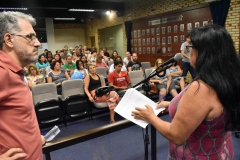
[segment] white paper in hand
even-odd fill
[[[151,106],[152,107],[155,114],[156,115],[157,115],[162,111],[165,109],[163,108],[156,110],[157,103],[156,103],[150,99],[133,88],[130,89],[128,89],[118,105],[116,107],[114,110],[114,111],[123,117],[127,119],[144,128],[148,125],[148,122],[143,121],[141,120],[137,120],[132,116],[131,115],[132,111],[134,111],[136,107],[140,107],[145,108],[145,106],[146,104]]]
[[[58,126],[55,125],[48,133],[44,136],[46,140],[46,142],[48,142],[52,140],[60,133],[60,128],[59,130]]]

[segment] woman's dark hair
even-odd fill
[[[38,57],[38,62],[41,64],[43,64],[40,59],[41,59],[42,55],[43,56],[46,58],[45,54],[43,53],[44,54],[40,54]],[[47,63],[47,60],[45,60],[44,63]]]
[[[56,54],[55,53],[54,58],[55,60],[61,64],[62,64],[62,62],[60,54]],[[59,60],[56,60],[55,57],[57,55],[59,56]]]
[[[80,63],[84,64],[83,63],[81,60],[77,60],[76,63],[76,68],[79,70],[80,69],[79,64]]]
[[[114,61],[114,66],[116,66],[120,64],[123,65],[123,61],[119,61],[118,60]]]
[[[197,76],[196,80],[201,80],[215,90],[219,99],[227,113],[228,121],[225,126],[225,130],[235,130],[240,129],[240,70],[239,72],[240,65],[240,61],[237,56],[234,46],[233,41],[230,35],[223,27],[214,24],[210,24],[199,28],[195,28],[189,33],[192,44],[197,53],[197,58],[195,67],[196,75]]]
[[[58,63],[61,65],[61,63],[57,61],[52,61],[51,65],[50,63],[50,67],[53,71],[54,69],[54,68],[57,62]]]
[[[113,52],[111,58],[114,59],[114,52],[116,52],[118,56],[118,52],[116,50],[114,51]]]
[[[51,51],[47,51],[46,56],[47,61],[48,61],[50,64],[53,58],[52,52]],[[48,55],[51,55],[51,57],[48,57]],[[50,60],[48,59],[51,58]]]
[[[83,63],[82,58],[85,57],[86,59],[86,64],[88,62],[87,59],[87,58],[84,54],[80,59]]]
[[[114,60],[113,58],[114,62],[119,58],[121,59],[122,62],[122,60],[121,56],[116,56],[115,58],[114,56]]]

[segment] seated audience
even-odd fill
[[[109,73],[108,78],[108,80],[109,86],[113,86],[116,90],[117,92],[120,96],[121,97],[123,96],[127,88],[131,88],[130,78],[127,73],[127,71],[121,71],[123,64],[123,62],[121,61],[116,61],[115,60],[114,65],[115,70],[113,72]]]
[[[114,91],[112,91],[108,94],[104,95],[101,97],[96,97],[95,93],[95,89],[99,88],[104,86],[102,81],[100,77],[96,72],[96,68],[95,65],[91,64],[89,64],[88,67],[89,76],[88,74],[85,79],[85,84],[84,88],[85,92],[86,93],[88,97],[90,102],[96,102],[94,103],[103,102],[107,102],[108,106],[109,106],[110,116],[110,123],[116,122],[115,121],[114,117],[115,115],[114,109],[119,101],[119,95]]]
[[[143,72],[141,62],[137,60],[138,56],[137,57],[137,53],[133,53],[132,56],[132,61],[129,61],[128,66],[127,67],[128,71],[131,71],[142,70]]]
[[[112,64],[109,68],[109,73],[113,72],[115,69],[114,68],[114,64]],[[122,60],[121,56],[117,56],[117,58],[116,56],[114,62],[117,61],[122,61]],[[123,63],[123,67],[122,65],[121,71],[127,71],[127,69],[125,65]]]
[[[76,64],[72,62],[72,58],[69,54],[67,57],[67,61],[66,62],[63,66],[63,69],[68,72],[69,76],[70,74],[70,73],[74,71],[76,68]]]
[[[85,55],[83,55],[80,59],[83,64],[83,67],[86,69],[88,69],[88,63],[87,59]]]
[[[126,52],[126,56],[123,61],[125,66],[127,66],[129,62],[133,60],[131,55],[130,52]]]
[[[103,62],[107,63],[109,61],[109,57],[105,56],[103,50],[101,50],[99,54],[100,55],[103,57]]]
[[[86,69],[84,69],[83,64],[80,60],[77,60],[76,63],[76,68],[78,69],[75,69],[71,77],[71,79],[84,79],[86,77],[87,73]]]
[[[31,64],[29,65],[28,66],[27,70],[28,74],[27,79],[29,88],[32,89],[33,86],[38,84],[45,83],[45,80],[43,75],[41,73],[40,75],[40,70],[35,66],[37,65]]]
[[[61,65],[58,61],[54,61],[51,63],[51,67],[52,71],[49,74],[47,78],[47,82],[50,83],[52,82],[56,84],[57,89],[57,93],[60,94],[62,94],[62,89],[61,85],[63,81],[71,79],[70,78],[70,77],[68,73],[66,71],[62,70],[61,69]]]
[[[76,62],[78,59],[76,52],[73,52],[72,57],[72,62],[75,63],[76,63]]]
[[[112,54],[111,58],[110,56],[110,61],[114,61],[114,59],[118,56],[118,52],[116,51],[115,50]]]
[[[40,56],[39,54],[38,61],[36,64],[36,65],[40,70],[43,69],[44,69],[48,66],[50,66],[49,62],[47,62],[46,57],[44,54],[41,54]]]
[[[180,75],[182,74],[182,70],[180,66],[176,64],[178,63],[177,62],[173,62],[171,67],[169,68],[170,74],[172,77],[172,81],[173,81],[175,85],[179,85],[182,91],[184,89],[185,85],[184,78]]]
[[[107,72],[108,68],[108,67],[106,63],[102,61],[103,59],[104,58],[100,55],[98,55],[97,58],[96,62],[96,66],[97,68],[100,67],[105,67]]]
[[[88,62],[91,63],[96,64],[97,54],[96,50],[93,50],[91,54],[91,55],[88,56]]]
[[[172,83],[172,78],[169,70],[168,68],[165,72],[163,71],[159,73],[152,78],[151,77],[150,82],[153,82],[155,84],[159,91],[159,101],[163,100],[167,93],[168,94],[170,91],[170,94],[174,97],[178,94],[175,87],[174,83]],[[157,69],[158,72],[159,70],[160,72],[161,68],[157,68],[163,63],[163,60],[160,58],[158,59],[157,59],[155,63],[154,70],[153,69],[152,74]]]
[[[46,58],[49,63],[50,64],[53,58],[53,55],[51,51],[47,51],[46,56]],[[49,66],[50,66],[50,65],[49,64]]]

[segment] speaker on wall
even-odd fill
[[[116,13],[117,17],[121,17],[124,16],[124,11],[117,11]]]

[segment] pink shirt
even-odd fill
[[[96,63],[96,67],[103,67],[107,68],[107,67],[106,63],[102,62],[100,63]]]
[[[30,91],[28,87],[25,83],[21,74],[22,68],[16,63],[4,52],[0,51],[0,71],[1,75],[0,82],[0,140],[0,155],[4,153],[11,148],[22,148],[27,155],[24,159],[38,160],[42,160],[42,144],[40,132]]]

